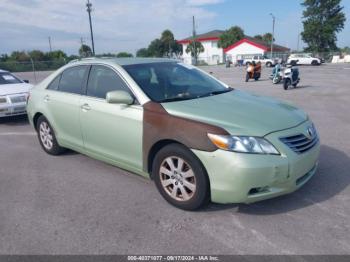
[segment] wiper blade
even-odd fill
[[[228,88],[224,90],[216,91],[211,92],[210,95],[216,95],[229,92],[233,90],[235,90],[231,87]]]
[[[171,98],[168,98],[160,101],[160,103],[169,102],[181,101],[188,100],[196,98],[197,97],[184,97],[186,98],[182,97],[175,97]]]

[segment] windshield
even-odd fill
[[[207,75],[194,67],[180,63],[172,62],[162,62],[158,63],[139,64],[131,65],[125,65],[123,67],[148,96],[152,100],[158,102],[165,102],[178,101],[220,94],[222,93],[231,91],[232,89],[222,84],[218,81]]]
[[[11,74],[7,72],[0,72],[0,85],[7,84],[12,84],[23,83],[20,80]]]

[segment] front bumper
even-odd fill
[[[305,184],[315,173],[317,168],[320,146],[319,142],[310,150],[302,154],[298,154],[293,151],[286,145],[280,141],[281,137],[303,133],[311,123],[305,122],[297,127],[283,131],[273,133],[264,137],[271,142],[279,151],[282,155],[269,155],[245,154],[218,150],[214,152],[205,152],[197,150],[192,150],[195,154],[202,162],[207,171],[209,177],[211,189],[211,198],[213,202],[220,203],[250,203],[275,197],[293,192]]]
[[[6,98],[6,103],[0,103],[0,117],[6,117],[11,116],[22,115],[26,114],[26,100],[28,95],[26,94],[22,94],[18,95],[14,95],[8,96]]]

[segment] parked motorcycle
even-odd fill
[[[247,66],[246,81],[247,83],[249,80],[250,79],[255,79],[253,80],[258,81],[260,79],[261,75],[261,63],[257,62],[259,63],[255,64],[255,61]]]
[[[290,65],[284,70],[283,75],[283,85],[285,90],[287,90],[291,85],[294,87],[296,87],[300,81],[299,74],[299,69],[294,65]]]
[[[282,65],[278,63],[274,68],[271,75],[270,76],[271,81],[272,79],[273,84],[277,84],[281,82],[283,78],[283,76]]]

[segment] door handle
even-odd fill
[[[48,96],[47,94],[44,98],[44,102],[49,102],[50,100],[49,94]]]
[[[84,112],[91,110],[91,107],[87,104],[86,103],[82,105],[81,108]]]

